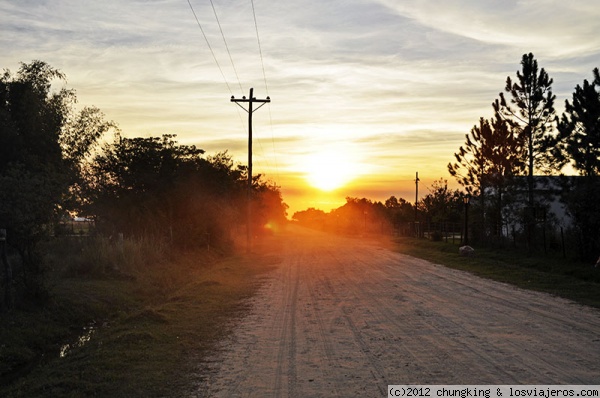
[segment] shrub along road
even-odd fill
[[[281,261],[252,299],[250,312],[239,320],[234,333],[223,342],[217,352],[198,367],[208,372],[193,395],[215,397],[275,396],[279,397],[352,396],[386,396],[387,384],[600,384],[600,311],[546,294],[523,290],[513,286],[484,279],[388,250],[381,244],[361,239],[344,238],[293,228],[280,249]]]

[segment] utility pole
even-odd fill
[[[269,96],[264,99],[257,99],[253,97],[253,88],[250,88],[249,92],[249,96],[248,100],[244,95],[241,99],[237,99],[233,96],[231,96],[231,102],[234,102],[248,113],[248,170],[247,193],[246,228],[247,252],[250,252],[251,242],[251,207],[252,185],[252,118],[253,112],[257,110],[266,103],[270,102]],[[261,103],[256,109],[253,109],[253,103]],[[248,103],[248,109],[244,108],[240,103]]]
[[[418,172],[416,172],[415,184],[416,184],[415,204],[415,220],[414,224],[415,228],[415,233],[417,237],[420,237],[419,228],[417,227],[418,217],[418,206],[417,208],[418,202],[418,188],[419,182],[420,180],[418,176]]]

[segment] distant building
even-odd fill
[[[573,220],[564,201],[564,198],[570,187],[574,185],[579,176],[534,176],[534,200],[535,202],[534,213],[537,224],[544,223],[557,227],[570,228],[573,224]],[[515,187],[510,194],[513,196],[509,204],[502,210],[505,222],[512,223],[515,229],[521,229],[522,215],[528,205],[528,185],[526,176],[515,178]]]

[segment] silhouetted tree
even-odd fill
[[[387,211],[387,217],[392,225],[393,225],[397,228],[403,223],[408,223],[414,220],[414,215],[415,213],[414,206],[403,198],[397,198],[394,196],[392,196],[386,200],[384,204]]]
[[[556,97],[552,92],[553,79],[550,78],[544,68],[539,69],[538,64],[532,53],[522,55],[521,65],[523,70],[517,72],[517,81],[513,82],[509,76],[507,78],[505,90],[510,96],[510,102],[505,98],[504,93],[500,93],[500,100],[494,103],[495,110],[514,128],[517,134],[523,142],[526,149],[526,157],[528,176],[533,176],[535,170],[546,171],[554,170],[553,161],[549,152],[555,142],[551,135],[554,126],[555,116],[554,102]]]
[[[273,183],[266,182],[259,179],[256,189],[256,211],[253,212],[254,216],[253,218],[254,222],[263,227],[264,231],[274,232],[279,230],[284,227],[287,222],[287,213],[288,205],[283,202],[282,194],[279,187]]]
[[[527,228],[527,235],[528,245],[531,249],[533,242],[533,234],[535,223],[534,172],[539,171],[547,173],[556,169],[550,150],[556,145],[556,137],[552,135],[555,119],[554,101],[555,97],[552,92],[552,80],[543,68],[538,68],[538,63],[531,52],[522,56],[521,64],[522,70],[517,72],[517,81],[513,82],[510,77],[507,77],[505,91],[511,96],[509,101],[505,98],[504,93],[500,93],[500,100],[494,103],[495,112],[502,116],[512,127],[522,141],[526,151],[527,177],[527,189],[528,195],[525,216],[525,224]]]
[[[459,152],[455,153],[456,162],[448,164],[448,170],[466,190],[469,195],[479,198],[480,220],[483,229],[486,229],[487,198],[490,194],[493,199],[492,220],[495,226],[492,231],[496,232],[502,223],[501,213],[503,196],[513,177],[524,169],[522,142],[514,132],[509,123],[497,114],[491,121],[480,117],[479,125],[475,125],[467,135],[465,144],[459,148]]]
[[[394,196],[390,196],[390,198],[386,199],[385,204],[386,207],[391,209],[394,208],[399,208],[400,206],[400,201]],[[402,197],[401,200],[404,200]]]
[[[591,83],[584,79],[583,86],[577,85],[572,97],[572,102],[565,100],[565,110],[558,125],[561,143],[555,152],[557,162],[562,165],[570,161],[574,162],[573,167],[585,176],[600,176],[600,93],[598,89],[600,85],[600,74],[597,67],[593,71],[595,80]]]
[[[292,219],[296,221],[300,224],[311,228],[324,230],[326,228],[328,216],[323,210],[313,208],[309,208],[302,211],[298,211],[293,214]]]
[[[87,184],[82,192],[89,201],[85,207],[87,214],[96,218],[99,227],[108,233],[122,232],[127,234],[162,239],[172,239],[175,244],[186,247],[204,244],[208,236],[212,245],[228,244],[233,227],[245,221],[246,191],[246,168],[235,164],[226,151],[203,159],[204,151],[194,146],[177,144],[174,135],[144,138],[126,138],[117,133],[113,142],[105,145],[103,152],[97,155],[87,170]],[[270,222],[283,224],[287,207],[283,202],[278,187],[262,181],[262,175],[253,176],[252,202],[255,229]]]
[[[175,202],[178,198],[174,191],[182,175],[197,168],[203,151],[194,147],[178,146],[172,139],[172,135],[165,135],[161,138],[156,137],[144,138],[124,138],[117,132],[113,142],[104,146],[102,153],[98,154],[90,164],[87,171],[87,184],[83,191],[83,195],[88,201],[83,207],[87,214],[96,217],[99,228],[111,228],[113,232],[136,233],[144,231],[152,235],[167,234],[174,220]]]
[[[214,158],[215,167],[202,157],[204,151],[194,146],[180,145],[175,141],[173,135],[143,138],[126,138],[117,133],[112,143],[108,143],[89,166],[84,195],[89,201],[85,207],[86,214],[96,217],[99,229],[109,233],[122,232],[126,234],[151,237],[174,237],[176,241],[185,244],[192,239],[202,243],[208,233],[216,234],[216,218],[226,218],[230,215],[218,207],[228,199],[230,170],[226,158],[220,155]],[[215,200],[215,195],[222,195],[221,201]],[[240,173],[235,178],[242,178]]]
[[[479,124],[472,128],[469,134],[465,135],[466,140],[464,146],[459,147],[459,152],[455,153],[456,162],[448,164],[448,170],[466,190],[470,195],[485,196],[485,188],[501,186],[505,180],[523,170],[523,149],[520,141],[507,122],[498,115],[491,121],[480,117]]]
[[[546,172],[554,170],[552,158],[550,151],[556,142],[552,134],[553,126],[555,119],[555,112],[554,105],[555,97],[552,92],[552,80],[543,68],[538,68],[538,62],[530,52],[522,56],[521,64],[522,70],[517,72],[517,81],[513,82],[511,78],[507,77],[505,90],[510,96],[510,102],[505,97],[503,92],[499,94],[501,100],[494,103],[495,112],[502,116],[511,126],[522,141],[526,151],[526,158],[528,182],[528,205],[530,209],[534,209],[534,171],[538,170]]]
[[[430,221],[435,223],[444,222],[460,222],[461,218],[460,210],[463,194],[457,190],[452,190],[448,188],[447,180],[440,178],[439,180],[435,180],[429,188],[429,193],[422,198],[419,202],[419,211]]]
[[[342,206],[333,210],[329,213],[330,224],[334,225],[338,231],[350,234],[360,234],[385,231],[390,229],[385,206],[380,202],[374,202],[366,198],[362,198],[346,197],[346,203]]]
[[[582,256],[588,260],[596,260],[600,247],[600,205],[598,201],[600,194],[600,93],[598,89],[600,85],[600,74],[598,68],[593,70],[594,80],[591,84],[585,79],[582,86],[576,85],[572,98],[572,104],[566,99],[565,110],[558,126],[560,133],[561,145],[556,147],[555,154],[558,162],[563,164],[572,161],[573,166],[584,177],[573,180],[565,199],[569,212],[572,216],[580,232],[582,247]]]
[[[37,249],[39,241],[50,233],[52,224],[71,204],[68,200],[70,189],[78,179],[81,162],[88,155],[100,136],[109,129],[113,127],[113,123],[104,121],[103,116],[97,108],[85,108],[80,112],[76,112],[74,106],[76,99],[75,91],[64,88],[53,90],[53,84],[66,81],[64,74],[41,61],[33,61],[28,64],[22,64],[15,76],[6,70],[0,79],[0,226],[7,228],[8,241],[20,254],[23,265],[25,284],[30,294],[39,300],[45,293],[42,284],[43,265]]]

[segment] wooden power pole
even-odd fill
[[[250,88],[249,93],[249,98],[243,97],[241,99],[237,99],[233,96],[231,96],[231,102],[234,102],[248,113],[248,170],[247,193],[246,228],[247,252],[250,252],[251,244],[251,207],[252,185],[252,118],[253,112],[257,110],[266,103],[270,102],[269,96],[264,99],[258,99],[253,97],[253,88]],[[244,108],[240,103],[248,103],[248,109]],[[253,109],[254,103],[261,103],[256,109]]]
[[[418,176],[418,172],[416,172],[415,185],[416,183],[415,203],[415,220],[414,224],[415,228],[415,233],[417,237],[420,237],[420,223],[417,227],[418,219],[418,188],[419,182],[420,180]]]

